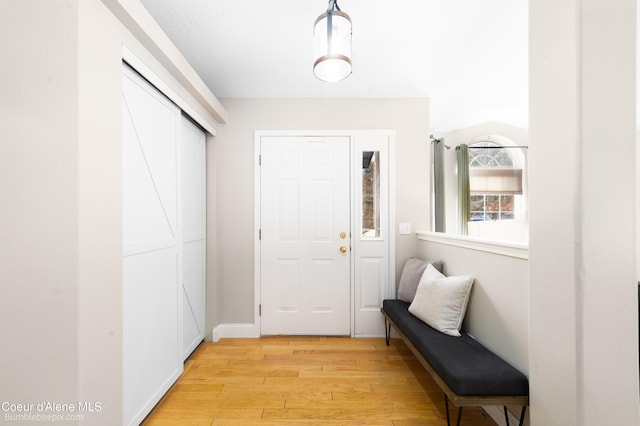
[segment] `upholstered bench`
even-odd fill
[[[381,311],[385,318],[386,344],[390,344],[391,326],[395,329],[408,347],[443,391],[445,395],[445,406],[447,414],[447,424],[450,425],[448,403],[450,399],[458,408],[457,424],[459,425],[463,406],[484,406],[499,405],[503,406],[507,426],[509,421],[506,407],[510,405],[521,406],[520,426],[522,426],[528,404],[529,387],[527,377],[481,344],[469,335],[464,333],[459,337],[448,335],[436,330],[417,318],[408,311],[410,303],[400,300],[384,300]]]

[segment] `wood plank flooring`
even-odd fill
[[[361,425],[372,426],[447,425],[443,394],[402,342],[395,338],[388,348],[383,339],[356,339],[336,337],[269,337],[258,339],[223,339],[218,343],[203,342],[185,364],[185,372],[142,424],[150,426],[163,425],[262,425],[266,426],[295,425],[311,426],[316,425]],[[496,426],[495,422],[480,408],[465,407],[461,425]],[[450,404],[453,423],[458,410]]]

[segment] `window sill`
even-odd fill
[[[483,239],[459,235],[434,232],[420,231],[416,233],[419,240],[427,241],[485,252],[528,260],[529,256],[529,250],[527,242],[504,241]]]

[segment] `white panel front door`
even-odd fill
[[[350,275],[350,137],[278,137],[262,136],[261,141],[261,283],[261,334],[350,335],[351,298]]]

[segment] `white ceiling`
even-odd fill
[[[218,98],[349,97],[431,97],[431,128],[438,133],[489,121],[496,121],[523,127],[528,127],[528,0],[338,0],[339,7],[351,16],[353,24],[353,75],[336,84],[318,81],[312,74],[313,50],[312,28],[315,18],[326,10],[328,2],[324,0],[140,0]]]

